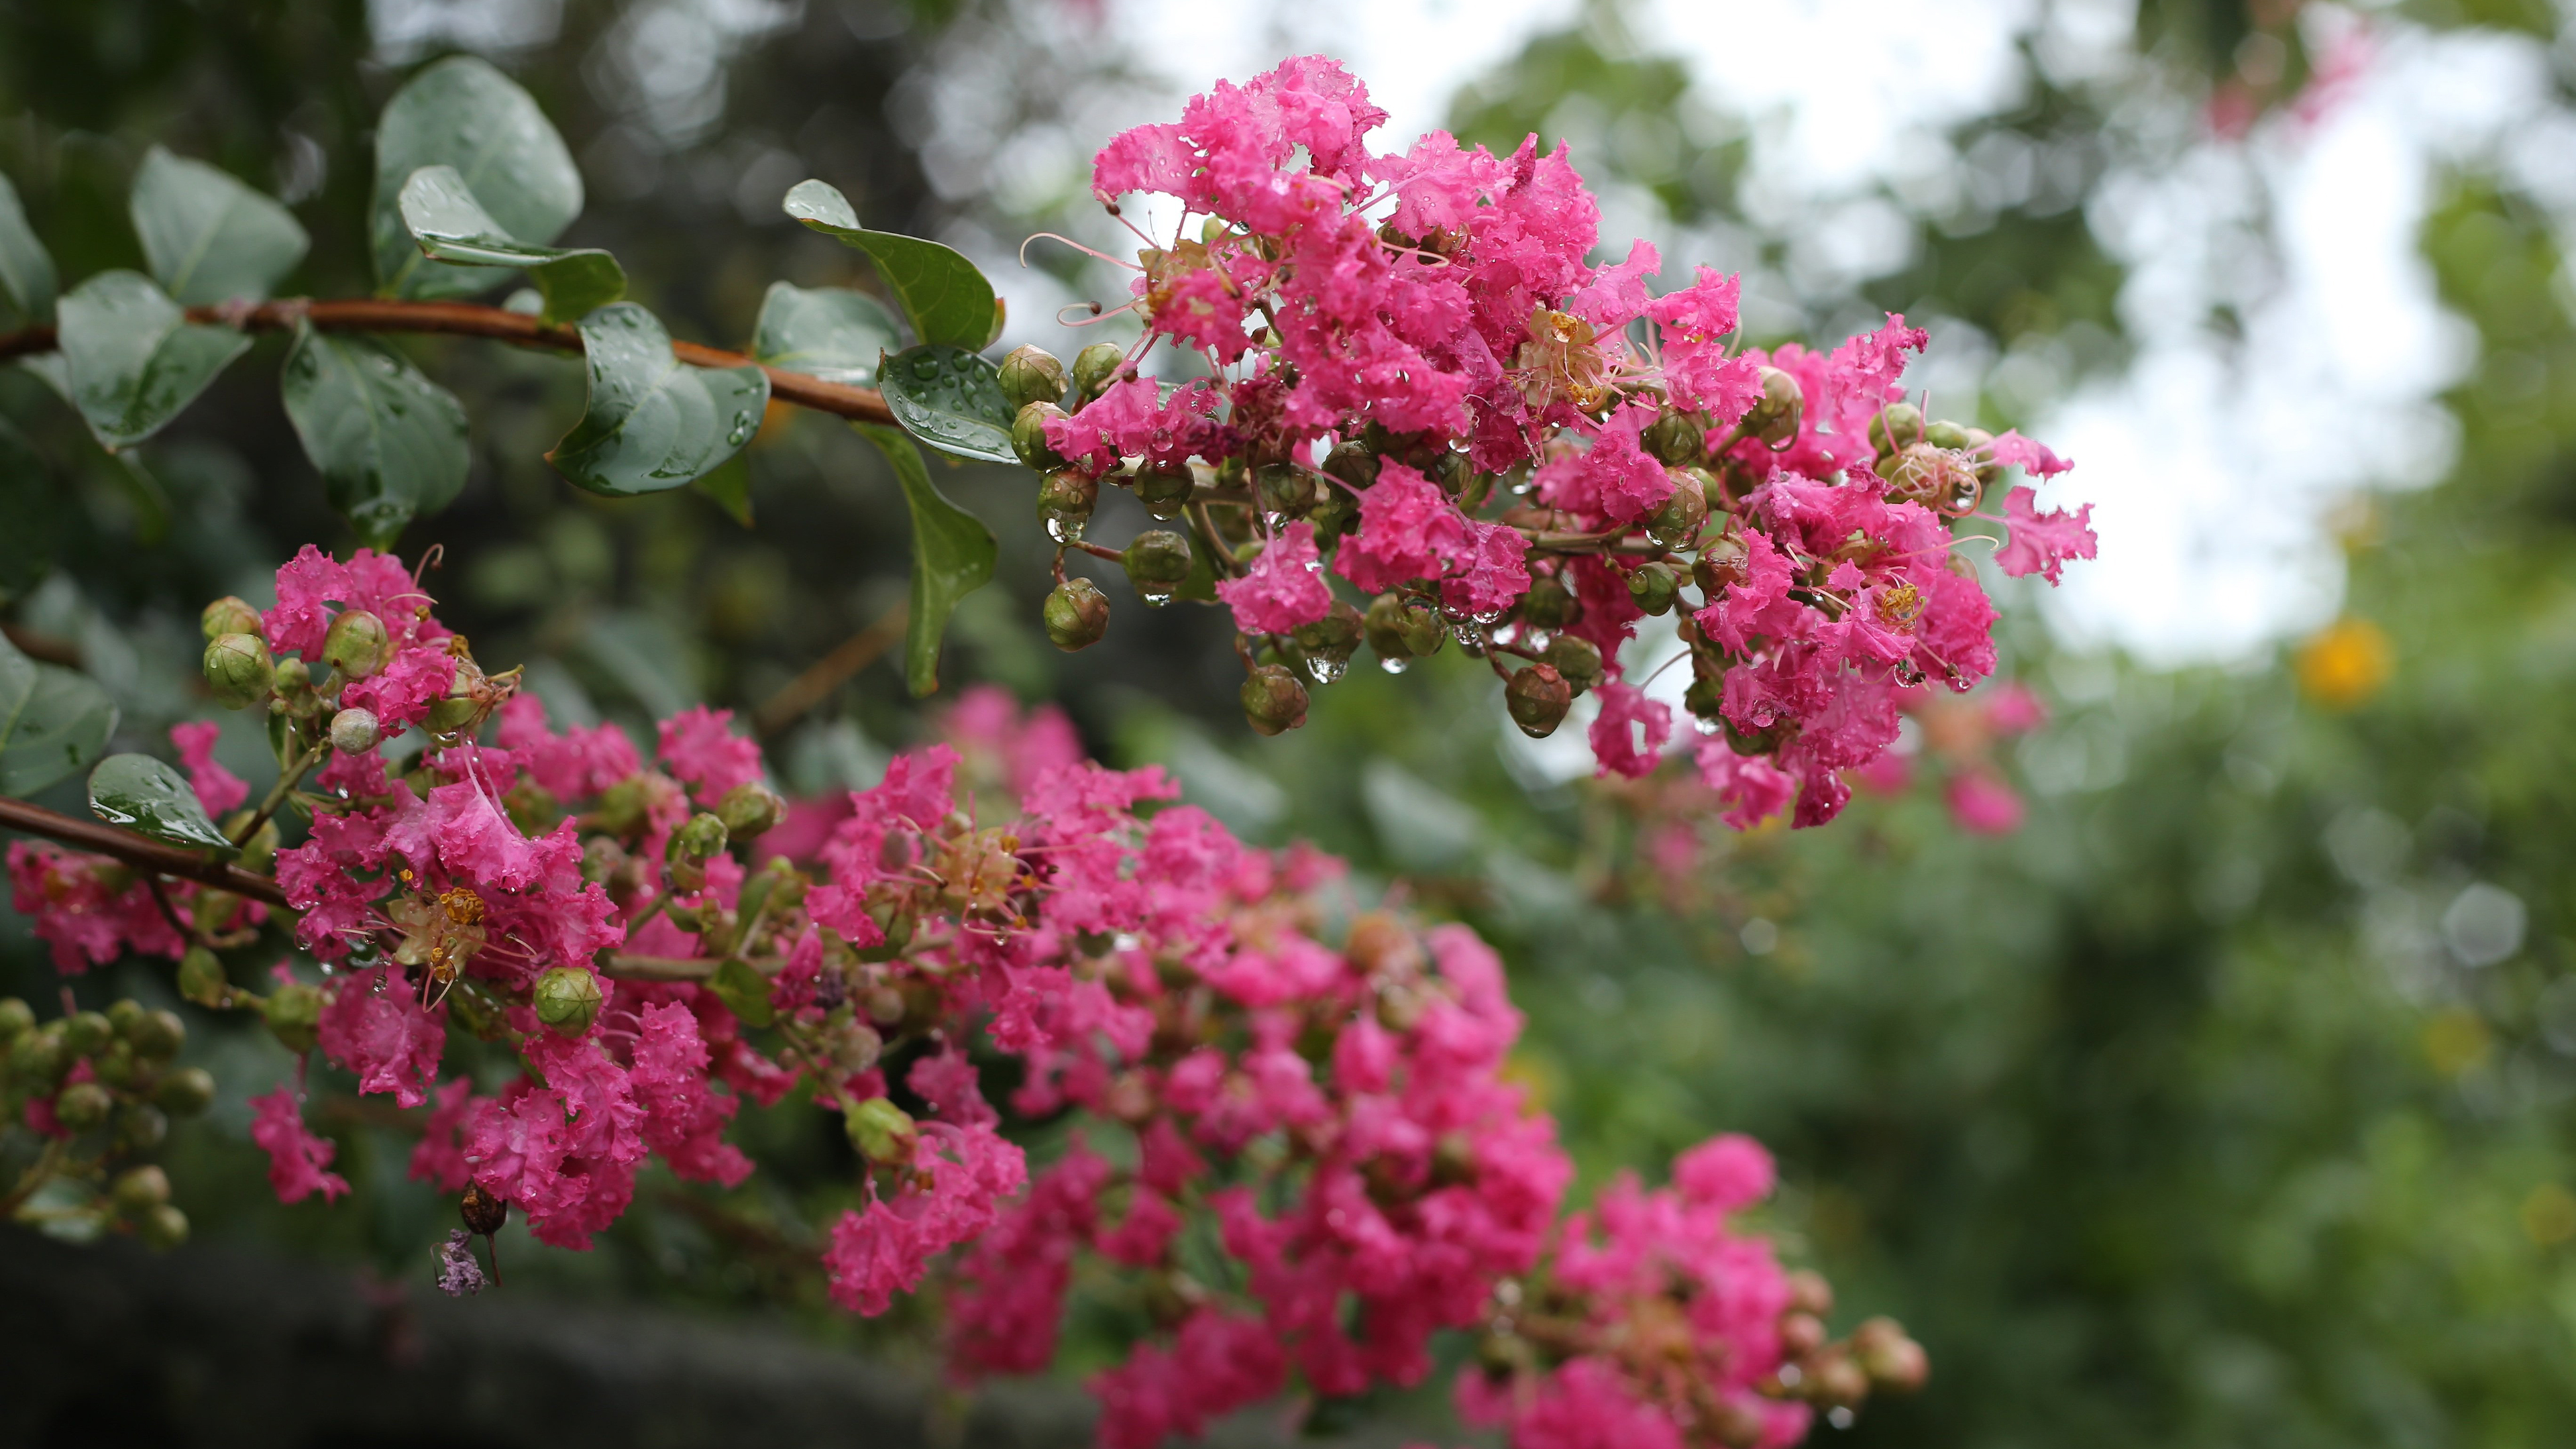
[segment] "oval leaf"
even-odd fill
[[[642,306],[619,302],[597,310],[580,322],[589,376],[588,406],[582,419],[546,457],[559,473],[582,488],[614,496],[630,496],[677,488],[712,470],[747,444],[759,427],[768,398],[768,378],[756,364],[727,369],[700,369],[676,360],[662,324]]]
[[[1009,463],[1018,461],[1009,436],[1014,417],[1001,391],[996,366],[971,350],[942,346],[916,346],[881,362],[879,386],[894,416],[913,436],[945,453],[978,460]]]
[[[781,280],[770,285],[759,316],[752,353],[763,364],[853,386],[874,386],[880,355],[895,349],[900,339],[895,319],[875,297],[845,288],[803,289]]]
[[[89,805],[99,819],[167,844],[231,852],[235,849],[209,818],[192,785],[176,768],[152,756],[128,753],[110,756],[96,767],[89,779]]]
[[[606,251],[594,248],[561,249],[516,241],[490,216],[454,167],[439,165],[421,168],[405,183],[399,202],[403,220],[425,255],[461,266],[528,268],[540,294],[542,318],[551,322],[574,320],[624,295],[626,279],[619,263]]]
[[[53,261],[29,224],[15,189],[6,176],[0,176],[0,286],[22,319],[34,325],[52,321],[58,281]]]
[[[186,323],[184,311],[146,277],[117,269],[89,278],[58,302],[59,343],[70,397],[101,444],[113,451],[145,440],[175,418],[250,342],[231,328]]]
[[[989,344],[997,326],[996,297],[988,280],[964,255],[933,241],[861,228],[849,201],[835,188],[819,180],[807,180],[792,188],[783,202],[787,213],[812,229],[832,236],[868,255],[904,310],[918,342],[977,350]]]
[[[0,794],[26,796],[78,773],[99,757],[117,722],[118,710],[100,685],[78,672],[33,662],[0,636]]]
[[[368,546],[386,551],[413,517],[445,508],[463,487],[470,460],[465,413],[457,400],[397,353],[373,339],[330,337],[302,326],[285,362],[281,387],[285,408],[311,461],[324,478],[328,499]]]
[[[284,206],[214,166],[178,156],[157,145],[148,151],[130,192],[129,211],[153,276],[167,294],[183,305],[207,305],[236,299],[261,300],[302,260],[310,245],[304,229]]]
[[[887,456],[905,496],[912,526],[912,566],[906,641],[906,679],[911,693],[922,697],[936,691],[939,649],[947,620],[959,600],[991,580],[997,556],[996,538],[979,520],[947,499],[931,482],[922,456],[909,435],[899,428],[856,422],[853,426]]]
[[[406,181],[422,166],[452,165],[504,235],[523,243],[551,244],[580,213],[584,200],[581,177],[563,140],[528,93],[484,60],[461,56],[444,59],[422,70],[392,98],[379,119],[371,233],[381,292],[410,299],[464,296],[487,290],[496,279],[470,269],[447,266],[424,257],[404,223],[399,198]]]

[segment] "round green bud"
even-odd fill
[[[211,1105],[215,1091],[215,1083],[210,1073],[200,1068],[186,1068],[164,1075],[154,1089],[154,1102],[169,1113],[184,1117],[195,1116]]]
[[[870,1162],[896,1164],[910,1161],[918,1133],[914,1120],[886,1097],[876,1097],[845,1111],[845,1130],[853,1146]]]
[[[112,1003],[105,1014],[117,1035],[130,1038],[132,1028],[143,1019],[146,1009],[140,1002],[129,998],[124,998]]]
[[[0,1000],[0,1044],[12,1043],[17,1037],[33,1029],[34,1017],[31,1007],[22,999],[11,997]]]
[[[1156,520],[1167,521],[1179,517],[1186,507],[1195,489],[1195,478],[1184,465],[1165,468],[1140,468],[1133,479],[1134,493]]]
[[[1331,449],[1323,464],[1323,471],[1357,489],[1366,489],[1375,483],[1380,465],[1380,457],[1363,443],[1356,441],[1344,441]]]
[[[312,1050],[318,1040],[318,1022],[324,1002],[319,988],[301,982],[288,982],[280,985],[260,1003],[262,1012],[270,1031],[290,1052],[301,1055]]]
[[[137,1071],[137,1054],[130,1044],[120,1041],[91,1059],[96,1079],[115,1089],[123,1089],[133,1084]]]
[[[1795,376],[1780,368],[1767,366],[1760,369],[1764,396],[1747,415],[1742,425],[1753,435],[1774,448],[1784,447],[1796,438],[1803,424],[1803,391]]]
[[[1686,689],[1683,700],[1686,709],[1696,718],[1713,721],[1722,718],[1722,684],[1718,679],[1709,677],[1696,678]]]
[[[1994,435],[1981,428],[1966,428],[1964,432],[1965,440],[1964,447],[1970,454],[1980,484],[1992,485],[2003,473],[2002,465],[1994,461],[1990,450],[1995,441]]]
[[[1415,605],[1407,608],[1398,622],[1398,628],[1406,645],[1416,657],[1428,657],[1439,652],[1450,636],[1448,625],[1437,612],[1425,606]]]
[[[89,1057],[105,1050],[116,1036],[113,1023],[105,1014],[95,1011],[80,1011],[65,1018],[64,1041],[68,1050],[76,1057]]]
[[[168,1133],[168,1118],[159,1108],[148,1104],[129,1103],[116,1110],[115,1141],[125,1151],[148,1151],[160,1145]]]
[[[1578,601],[1562,579],[1554,575],[1540,575],[1535,578],[1517,606],[1521,619],[1535,628],[1553,630],[1563,628],[1580,615]]]
[[[168,1250],[178,1247],[188,1239],[190,1228],[189,1221],[183,1211],[173,1205],[163,1204],[146,1210],[135,1221],[136,1234],[147,1246],[157,1250]]]
[[[1911,404],[1898,402],[1886,406],[1873,415],[1868,426],[1868,436],[1875,451],[1883,456],[1911,446],[1923,440],[1924,431],[1923,418],[1920,410]]]
[[[1049,593],[1042,608],[1042,620],[1047,637],[1058,649],[1073,653],[1094,644],[1105,635],[1109,617],[1109,600],[1089,578],[1072,577]]]
[[[209,642],[228,634],[238,633],[257,635],[264,632],[260,612],[238,597],[226,596],[207,605],[201,613],[201,634]]]
[[[146,1164],[134,1167],[118,1175],[112,1185],[110,1194],[118,1214],[133,1220],[153,1208],[167,1203],[171,1196],[171,1187],[165,1171],[158,1166]]]
[[[1721,597],[1721,590],[1729,586],[1741,585],[1749,581],[1749,553],[1741,538],[1731,533],[1721,535],[1707,542],[1692,565],[1692,581],[1701,591],[1707,601],[1714,602]]]
[[[1937,420],[1926,424],[1923,431],[1923,441],[1934,447],[1960,452],[1970,447],[1968,431],[1963,425],[1948,420]]]
[[[1668,407],[1642,433],[1640,441],[1645,452],[1670,467],[1696,462],[1704,455],[1706,448],[1706,430],[1690,415]]]
[[[1034,345],[1023,345],[1005,356],[998,368],[998,382],[1005,398],[1015,409],[1023,409],[1036,402],[1060,403],[1068,384],[1068,371],[1060,360]]]
[[[209,1007],[221,1007],[229,997],[229,984],[224,967],[214,952],[203,946],[191,946],[184,955],[177,974],[178,989],[185,999]]]
[[[1099,485],[1097,480],[1077,470],[1063,469],[1045,475],[1037,494],[1038,511],[1051,539],[1061,545],[1080,542],[1097,502]]]
[[[392,659],[392,641],[383,620],[369,610],[346,609],[334,618],[325,636],[323,659],[347,679],[363,679],[380,671]]]
[[[64,1126],[76,1132],[89,1131],[106,1123],[116,1103],[108,1088],[94,1081],[74,1083],[63,1088],[54,1101],[54,1114]]]
[[[241,709],[265,699],[277,681],[278,669],[264,640],[250,632],[223,634],[208,644],[202,659],[203,673],[215,700],[226,709]]]
[[[72,1063],[72,1056],[65,1047],[59,1030],[35,1030],[23,1034],[13,1043],[9,1064],[11,1076],[23,1085],[48,1092],[66,1074]]]
[[[381,739],[380,721],[373,712],[364,708],[348,708],[337,711],[330,722],[328,737],[332,748],[339,753],[355,755],[374,749]]]
[[[1550,641],[1546,651],[1547,661],[1566,682],[1576,696],[1597,687],[1603,682],[1605,671],[1603,657],[1598,647],[1589,640],[1570,634],[1560,634]]]
[[[1363,630],[1369,646],[1383,661],[1399,666],[1416,656],[1401,627],[1409,607],[1400,595],[1390,592],[1375,596],[1363,618]]]
[[[1507,710],[1516,725],[1530,738],[1543,738],[1553,733],[1565,718],[1574,696],[1571,686],[1553,665],[1541,663],[1528,665],[1514,672],[1505,686]]]
[[[1453,452],[1443,452],[1427,472],[1432,481],[1453,498],[1460,499],[1463,506],[1472,507],[1476,500],[1464,496],[1478,477],[1477,470],[1465,455]]]
[[[1315,500],[1314,479],[1304,470],[1292,464],[1266,464],[1255,470],[1255,485],[1261,506],[1270,513],[1301,517]]]
[[[1320,683],[1332,683],[1339,679],[1364,636],[1364,620],[1359,611],[1346,602],[1336,599],[1325,618],[1297,627],[1292,636],[1305,657],[1308,673]]]
[[[1182,534],[1165,530],[1151,530],[1138,535],[1123,552],[1122,562],[1131,585],[1150,603],[1160,603],[1168,600],[1189,576],[1192,564],[1190,545]]]
[[[1631,598],[1638,608],[1650,615],[1661,615],[1670,611],[1675,601],[1679,585],[1678,577],[1672,568],[1660,561],[1649,561],[1630,573],[1627,581]]]
[[[729,833],[723,819],[716,814],[701,811],[672,833],[666,851],[668,860],[702,861],[725,849],[729,839]]]
[[[1078,351],[1072,367],[1072,380],[1077,393],[1086,402],[1097,397],[1107,389],[1125,363],[1124,350],[1112,343],[1094,343]]]
[[[1240,689],[1239,698],[1249,724],[1259,735],[1274,736],[1301,726],[1305,721],[1308,705],[1306,689],[1286,668],[1276,665],[1262,665],[1252,671]]]
[[[559,1035],[569,1038],[581,1038],[596,1020],[603,998],[596,976],[585,967],[559,966],[547,970],[539,979],[532,992],[532,1004],[540,1021]]]
[[[274,690],[281,696],[295,695],[310,689],[311,675],[309,666],[302,659],[290,658],[276,662],[274,669]]]
[[[176,1014],[165,1009],[149,1011],[122,1033],[137,1057],[147,1062],[164,1062],[176,1057],[184,1045],[186,1036],[184,1023]]]
[[[1306,511],[1306,518],[1314,527],[1318,548],[1328,548],[1355,527],[1359,520],[1358,502],[1342,485],[1319,481],[1314,499]]]
[[[1068,461],[1050,445],[1045,436],[1045,426],[1050,421],[1068,416],[1062,407],[1051,401],[1033,401],[1018,410],[1011,428],[1011,439],[1014,451],[1025,465],[1041,473],[1066,467]]]
[[[720,800],[716,812],[725,826],[729,840],[754,838],[775,827],[786,818],[788,804],[778,792],[760,781],[749,781],[731,788]]]
[[[1645,521],[1646,531],[1656,543],[1666,548],[1684,547],[1699,533],[1709,515],[1706,495],[1697,478],[1690,473],[1674,468],[1669,475],[1674,485],[1671,495]]]

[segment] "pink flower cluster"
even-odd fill
[[[1213,500],[1231,479],[1303,474],[1308,487],[1264,490],[1252,523],[1265,547],[1215,586],[1244,635],[1284,642],[1333,611],[1331,580],[1438,609],[1470,646],[1548,663],[1559,634],[1591,644],[1609,683],[1591,738],[1602,773],[1635,777],[1655,769],[1672,734],[1669,708],[1624,684],[1621,648],[1677,591],[1639,572],[1678,574],[1700,690],[1698,768],[1739,827],[1791,808],[1799,826],[1831,820],[1850,795],[1842,774],[1877,759],[1895,739],[1900,693],[1929,679],[1963,692],[1994,670],[1993,605],[1952,534],[1971,515],[2004,527],[1998,571],[2057,580],[2064,561],[2094,554],[2086,511],[2039,511],[2033,488],[2010,488],[1997,515],[1975,511],[2005,467],[2048,479],[2068,465],[2034,442],[1942,424],[1928,434],[1899,381],[1926,334],[1897,317],[1828,351],[1737,347],[1739,280],[1708,269],[1658,296],[1659,255],[1640,240],[1616,263],[1594,266],[1600,212],[1563,148],[1542,154],[1533,137],[1504,158],[1435,131],[1400,154],[1373,154],[1365,138],[1386,116],[1335,62],[1306,56],[1190,100],[1180,120],[1123,132],[1097,154],[1093,191],[1114,212],[1138,192],[1178,202],[1169,242],[1148,236],[1134,288],[1147,333],[1119,378],[1078,411],[1046,422],[1046,442],[1088,476],[1195,468]],[[1159,342],[1196,351],[1215,375],[1165,395],[1136,369]]]

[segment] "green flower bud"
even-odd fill
[[[1167,521],[1179,517],[1186,507],[1195,489],[1195,478],[1184,465],[1167,468],[1141,468],[1134,477],[1132,485],[1138,499],[1156,520]]]
[[[201,612],[201,633],[208,643],[229,633],[259,635],[264,631],[260,613],[239,597],[227,596],[207,605]]]
[[[1995,440],[1991,432],[1978,428],[1964,429],[1965,448],[1971,455],[1971,460],[1981,485],[1992,485],[2003,473],[2002,465],[1994,461],[1989,451]]]
[[[134,1167],[118,1175],[111,1188],[110,1196],[119,1214],[131,1220],[171,1200],[171,1187],[166,1174],[160,1166],[146,1164]]]
[[[1364,622],[1359,610],[1337,598],[1325,618],[1296,628],[1293,636],[1303,655],[1308,674],[1319,683],[1329,684],[1338,681],[1364,636]]]
[[[1392,671],[1416,656],[1402,628],[1409,607],[1400,595],[1388,591],[1372,600],[1363,618],[1363,630],[1369,646]]]
[[[1102,591],[1088,578],[1072,577],[1049,593],[1042,608],[1043,627],[1050,641],[1061,650],[1074,653],[1099,641],[1105,634],[1109,618],[1109,603]]]
[[[167,1010],[155,1010],[140,1014],[140,1019],[121,1033],[137,1057],[146,1062],[165,1062],[176,1057],[184,1046],[186,1035],[184,1023],[176,1014]]]
[[[1695,476],[1675,468],[1669,475],[1675,485],[1670,497],[1645,519],[1646,531],[1656,543],[1666,548],[1684,547],[1699,533],[1709,515],[1706,495]]]
[[[65,1022],[64,1043],[75,1057],[89,1057],[105,1050],[115,1037],[114,1025],[105,1014],[95,1011],[80,1011],[69,1016]]]
[[[1722,589],[1747,583],[1750,577],[1748,550],[1739,536],[1729,533],[1707,541],[1692,566],[1692,581],[1702,592],[1707,601],[1714,602],[1720,598]]]
[[[1774,448],[1784,447],[1796,438],[1803,424],[1803,392],[1795,376],[1779,368],[1766,366],[1761,369],[1764,397],[1746,416],[1742,425],[1749,433]]]
[[[1928,1356],[1894,1319],[1875,1317],[1860,1324],[1851,1335],[1850,1346],[1853,1358],[1875,1387],[1895,1392],[1912,1392],[1921,1388],[1929,1374]]]
[[[115,1089],[123,1089],[133,1084],[137,1071],[136,1050],[129,1044],[120,1040],[91,1059],[96,1079]]]
[[[346,708],[338,711],[332,718],[328,733],[329,742],[334,750],[344,754],[361,754],[374,748],[381,740],[380,722],[372,711],[362,708]]]
[[[1250,726],[1260,735],[1273,736],[1303,725],[1309,704],[1306,690],[1288,670],[1278,665],[1263,665],[1253,670],[1240,689],[1239,698]]]
[[[105,1014],[116,1034],[121,1037],[129,1036],[134,1026],[143,1019],[146,1009],[141,1003],[130,998],[124,998],[112,1003]]]
[[[1328,454],[1323,464],[1323,471],[1358,490],[1374,486],[1381,462],[1376,453],[1359,441],[1345,441],[1335,446]]]
[[[557,966],[543,973],[532,991],[532,1004],[540,1021],[559,1035],[569,1038],[581,1038],[595,1021],[603,998],[596,976],[586,967]]]
[[[1107,389],[1125,363],[1124,350],[1112,343],[1094,343],[1078,351],[1072,367],[1072,380],[1077,393],[1084,402],[1094,399]]]
[[[227,709],[241,709],[266,698],[277,681],[278,669],[263,639],[251,632],[224,634],[208,644],[201,661],[204,675],[216,701]]]
[[[148,1246],[156,1250],[169,1250],[181,1245],[188,1239],[190,1228],[189,1221],[183,1211],[173,1205],[163,1204],[146,1210],[135,1222],[137,1236]]]
[[[24,1086],[43,1092],[50,1092],[68,1071],[72,1063],[72,1056],[64,1046],[60,1029],[30,1031],[21,1035],[12,1045],[9,1067],[12,1078]]]
[[[1882,457],[1923,441],[1923,419],[1920,410],[1911,404],[1899,402],[1886,406],[1873,415],[1868,426],[1868,436],[1875,451]]]
[[[1267,464],[1255,470],[1256,492],[1262,507],[1270,513],[1300,517],[1315,502],[1314,480],[1306,471],[1291,464]]]
[[[1060,544],[1079,543],[1096,505],[1099,492],[1098,481],[1077,470],[1063,469],[1046,475],[1039,488],[1037,498],[1038,511],[1051,539]]]
[[[1066,467],[1068,461],[1047,442],[1044,429],[1048,421],[1067,417],[1065,410],[1052,401],[1034,401],[1018,410],[1011,428],[1011,439],[1014,451],[1025,465],[1042,473]]]
[[[78,1082],[63,1088],[54,1101],[54,1113],[64,1126],[76,1132],[84,1132],[105,1125],[114,1107],[114,1098],[106,1087],[96,1082]]]
[[[15,1039],[33,1028],[34,1016],[31,1007],[22,999],[11,997],[0,1000],[0,1044],[13,1043]]]
[[[1923,433],[1923,441],[1934,447],[1954,451],[1963,451],[1970,447],[1968,431],[1963,425],[1948,420],[1939,420],[1926,423]]]
[[[1428,657],[1439,652],[1450,636],[1449,628],[1440,615],[1429,607],[1415,605],[1406,609],[1397,626],[1406,645],[1416,657]]]
[[[1360,519],[1357,500],[1340,484],[1318,481],[1315,498],[1305,514],[1307,519],[1314,527],[1318,548],[1329,548],[1354,528]]]
[[[1034,345],[1023,345],[1005,356],[998,368],[998,380],[1005,399],[1016,409],[1023,409],[1034,402],[1060,403],[1068,383],[1067,369],[1061,361]]]
[[[1649,561],[1630,573],[1627,582],[1632,601],[1648,615],[1663,615],[1673,607],[1679,585],[1678,577],[1672,568],[1661,562]]]
[[[1546,651],[1547,661],[1566,682],[1575,696],[1596,688],[1603,682],[1605,671],[1602,655],[1598,647],[1589,640],[1569,634],[1560,634],[1551,640]]]
[[[224,967],[214,952],[202,946],[191,946],[184,955],[177,974],[178,989],[185,999],[210,1008],[221,1007],[228,1000],[230,988]]]
[[[348,608],[333,619],[325,638],[322,658],[347,679],[363,679],[378,672],[390,662],[393,645],[384,622],[371,611]]]
[[[318,1040],[318,1020],[325,1000],[317,987],[301,982],[291,982],[280,985],[261,1002],[261,1010],[271,1032],[292,1054],[301,1055],[312,1050]]]
[[[670,861],[702,861],[725,849],[729,839],[729,832],[722,818],[712,813],[701,811],[673,832],[666,849],[666,859]]]
[[[1537,575],[1517,607],[1521,619],[1535,628],[1551,630],[1561,629],[1579,617],[1578,601],[1562,579],[1554,575]]]
[[[845,1111],[845,1130],[853,1146],[871,1163],[898,1164],[911,1161],[918,1130],[913,1119],[885,1097],[876,1097]]]
[[[203,1112],[213,1102],[215,1083],[210,1073],[200,1068],[186,1068],[166,1074],[155,1087],[153,1098],[156,1104],[171,1114],[187,1117]]]
[[[1530,738],[1543,738],[1553,733],[1566,716],[1573,698],[1573,689],[1554,666],[1542,663],[1525,666],[1513,673],[1506,686],[1507,710],[1517,726]]]
[[[115,1141],[119,1148],[126,1151],[148,1151],[160,1145],[167,1135],[169,1118],[155,1106],[139,1103],[127,1103],[116,1112]]]
[[[1139,534],[1124,551],[1122,561],[1131,585],[1150,605],[1167,602],[1190,575],[1192,562],[1189,541],[1180,533],[1164,530],[1152,530]]]
[[[1464,497],[1479,475],[1470,460],[1463,454],[1443,451],[1432,467],[1426,471],[1431,480],[1454,499],[1459,499],[1463,507],[1473,507],[1475,500]]]
[[[1698,461],[1706,451],[1706,430],[1692,416],[1668,407],[1642,433],[1640,441],[1645,453],[1671,467]]]
[[[762,782],[750,781],[734,787],[720,799],[716,812],[724,826],[729,840],[754,838],[781,823],[787,814],[787,802],[774,790]]]

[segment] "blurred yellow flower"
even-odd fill
[[[2337,621],[2302,645],[2294,663],[2302,690],[2314,701],[2335,709],[2352,709],[2376,694],[2388,682],[2394,667],[2393,649],[2385,631],[2367,620],[2349,617]]]
[[[2422,1039],[2423,1048],[2432,1066],[2445,1075],[2457,1075],[2483,1063],[2488,1055],[2491,1043],[2490,1034],[2485,1024],[2474,1012],[2461,1008],[2451,1008],[2436,1014],[2425,1026]]]

